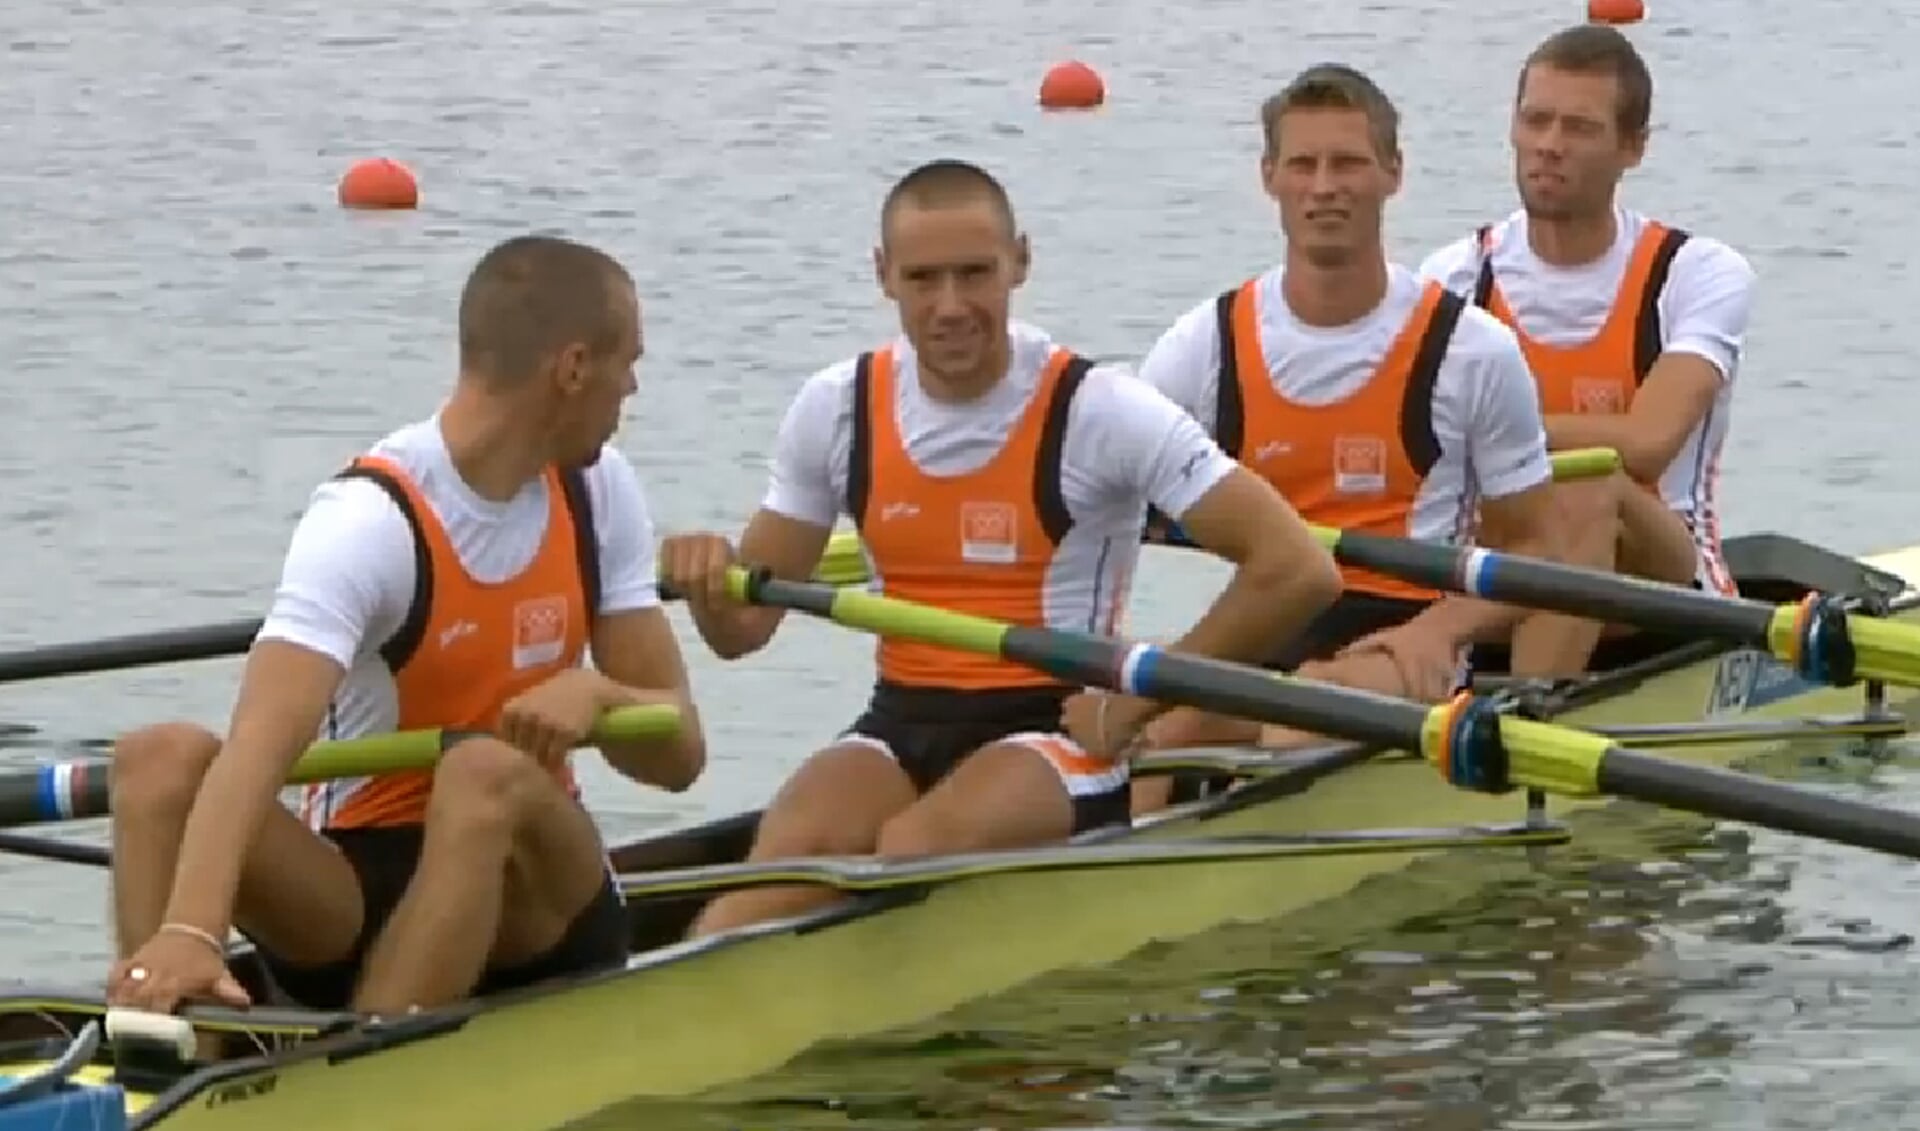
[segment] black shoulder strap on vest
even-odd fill
[[[380,654],[390,671],[398,672],[417,650],[423,639],[431,612],[433,592],[432,556],[422,526],[421,519],[405,489],[385,470],[372,465],[354,464],[337,473],[335,478],[342,480],[360,479],[373,483],[389,496],[408,524],[414,544],[415,581],[408,609],[401,624],[391,637],[381,645]]]
[[[1235,288],[1222,293],[1216,301],[1216,313],[1220,353],[1216,392],[1215,431],[1216,442],[1231,457],[1238,460],[1244,440],[1244,401],[1240,382],[1233,313],[1239,290]]]
[[[1492,225],[1482,225],[1476,232],[1474,241],[1479,257],[1479,267],[1473,292],[1473,304],[1484,309],[1489,308],[1495,280],[1489,241]]]
[[[1434,390],[1439,370],[1448,350],[1451,337],[1467,305],[1459,295],[1443,289],[1416,352],[1409,375],[1401,415],[1401,440],[1409,461],[1423,479],[1438,461],[1442,452],[1434,430],[1432,414]]]
[[[564,499],[572,522],[575,544],[575,551],[582,587],[588,625],[598,618],[602,588],[596,526],[584,470],[579,468],[562,469],[560,477]]]
[[[852,384],[852,428],[849,449],[845,503],[848,516],[858,530],[864,528],[867,502],[870,494],[872,446],[870,406],[872,397],[871,386],[872,352],[859,355]]]
[[[1674,257],[1689,238],[1689,232],[1676,228],[1667,230],[1655,252],[1641,297],[1635,328],[1634,367],[1636,386],[1643,382],[1664,349],[1664,337],[1658,310],[1658,302],[1667,282]]]
[[[1089,359],[1075,355],[1066,365],[1055,384],[1050,402],[1047,407],[1035,463],[1034,498],[1039,519],[1053,545],[1058,545],[1071,529],[1073,518],[1064,500],[1062,478],[1064,444],[1073,400],[1093,365]]]

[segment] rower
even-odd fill
[[[631,704],[673,704],[683,720],[676,737],[600,746],[611,766],[641,784],[683,791],[704,766],[704,740],[673,631],[659,601],[651,520],[632,465],[610,446],[641,350],[639,308],[630,275],[604,252],[553,237],[519,237],[492,248],[471,272],[459,304],[459,378],[434,416],[392,432],[315,491],[291,538],[274,600],[248,656],[225,740],[186,722],[146,727],[119,740],[112,767],[112,884],[119,954],[107,984],[108,1002],[163,1012],[191,999],[245,1002],[221,954],[230,924],[254,940],[278,989],[304,1006],[396,1013],[624,961],[629,931],[597,828],[580,802],[568,756],[604,710]],[[435,726],[460,729],[433,770],[308,786],[300,818],[275,802],[290,769],[311,740]]]
[[[1387,259],[1382,234],[1385,207],[1402,180],[1397,110],[1373,80],[1348,66],[1325,64],[1308,68],[1262,106],[1261,184],[1277,204],[1287,244],[1284,263],[1190,309],[1161,336],[1142,363],[1139,375],[1195,416],[1239,461],[1272,483],[1309,522],[1342,529],[1459,544],[1478,526],[1479,542],[1549,557],[1556,537],[1547,500],[1552,473],[1533,386],[1513,334],[1493,318]],[[1475,641],[1505,639],[1519,611],[1411,585],[1377,573],[1345,566],[1341,599],[1296,637],[1276,637],[1261,658],[1270,668],[1428,702],[1449,694],[1460,680],[1464,649]],[[1148,740],[1155,747],[1301,742],[1307,735],[1182,709],[1155,721]],[[1134,783],[1136,814],[1222,783],[1158,778]]]
[[[1575,536],[1565,550],[1573,563],[1732,595],[1737,591],[1721,547],[1718,482],[1736,372],[1752,304],[1754,273],[1745,259],[1724,243],[1651,219],[1616,202],[1620,179],[1641,161],[1648,140],[1652,82],[1647,65],[1626,36],[1608,25],[1582,24],[1552,35],[1534,50],[1521,69],[1510,129],[1521,209],[1430,255],[1420,270],[1515,327],[1538,385],[1551,450],[1610,446],[1621,456],[1622,474],[1556,486],[1555,494]],[[1585,671],[1603,631],[1600,622],[1543,613],[1556,675]]]
[[[1277,492],[1233,463],[1179,408],[1126,373],[1095,365],[1009,315],[1013,291],[1026,279],[1030,254],[1005,190],[987,171],[960,161],[934,161],[907,174],[885,197],[874,264],[880,288],[897,307],[903,333],[892,342],[814,373],[790,405],[774,445],[770,486],[736,547],[720,533],[670,536],[661,547],[663,577],[684,593],[701,636],[721,658],[740,658],[766,645],[783,618],[780,609],[741,606],[726,595],[726,570],[750,562],[782,578],[805,579],[815,567],[841,514],[856,522],[883,593],[1018,624],[1112,633],[1126,605],[1148,504],[1178,518],[1196,541],[1237,564],[1233,580],[1174,649],[1229,659],[1253,658],[1273,635],[1297,631],[1337,593],[1334,563]],[[906,856],[1033,846],[1129,819],[1125,748],[1160,705],[1129,697],[1086,694],[1022,665],[902,640],[878,644],[878,683],[865,712],[785,783],[760,820],[749,859],[759,861],[814,854]],[[711,902],[693,926],[701,935],[817,908],[837,898],[824,888],[798,887],[735,892]]]

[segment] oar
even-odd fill
[[[40,822],[91,818],[108,814],[110,760],[71,760],[0,775],[0,828]],[[468,733],[430,728],[316,743],[301,756],[288,777],[289,784],[392,773],[432,767],[447,742]],[[672,705],[621,707],[603,714],[591,737],[596,741],[621,740],[672,735],[679,725],[679,713]]]
[[[812,614],[854,629],[1008,659],[1073,683],[1107,688],[1163,702],[1422,754],[1456,787],[1495,793],[1526,787],[1569,796],[1616,795],[1909,857],[1920,857],[1920,817],[1739,773],[1677,762],[1623,749],[1604,736],[1503,714],[1498,700],[1463,694],[1448,704],[1430,707],[1398,698],[1335,686],[1090,634],[1014,625],[847,588],[790,582],[736,568],[729,576],[737,598]]]
[[[237,656],[248,651],[261,625],[260,618],[253,618],[0,652],[0,684],[90,674],[171,663]],[[844,535],[835,538],[813,577],[818,582],[837,585],[856,584],[866,581],[867,567],[857,537]]]
[[[256,618],[23,649],[0,654],[0,683],[93,673],[166,663],[218,658],[242,654],[248,649],[262,622]]]
[[[1797,603],[1778,605],[1495,551],[1339,530],[1315,525],[1312,530],[1338,561],[1439,590],[1463,593],[1498,602],[1677,634],[1686,634],[1764,650],[1791,666],[1802,679],[1845,688],[1864,678],[1920,688],[1920,626],[1846,612],[1839,597],[1813,593]],[[865,580],[846,538],[837,535],[830,546],[837,576]],[[1188,545],[1175,528],[1160,537],[1169,544]]]
[[[1214,864],[1349,855],[1420,852],[1461,848],[1543,847],[1568,843],[1570,835],[1563,826],[1518,824],[1420,829],[1367,829],[1299,835],[1273,835],[1056,845],[1039,848],[888,860],[871,857],[808,857],[760,862],[692,867],[622,875],[618,880],[622,895],[629,900],[794,884],[819,885],[845,892],[866,892],[951,883],[985,876],[1199,863]]]
[[[103,867],[111,864],[111,852],[105,845],[65,841],[45,836],[13,832],[0,829],[0,854],[57,862]]]
[[[1769,651],[1807,680],[1845,688],[1865,677],[1905,686],[1920,686],[1920,627],[1845,611],[1838,597],[1815,593],[1794,604],[1778,605],[1495,551],[1316,527],[1315,533],[1340,562],[1388,574],[1412,583],[1500,602],[1677,634],[1689,634]]]

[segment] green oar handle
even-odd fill
[[[488,731],[428,728],[315,743],[296,763],[287,780],[293,784],[430,768],[444,751],[465,738],[486,736]],[[589,736],[589,743],[672,736],[681,720],[677,708],[667,705],[617,707],[604,713]]]
[[[73,820],[105,816],[109,811],[110,760],[87,759],[53,763],[0,775],[0,828],[50,821]],[[443,751],[461,739],[485,732],[431,728],[316,743],[296,763],[287,780],[291,784],[431,769]],[[681,724],[678,709],[669,705],[621,707],[604,713],[589,738],[593,742],[671,736]]]

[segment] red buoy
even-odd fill
[[[1646,8],[1643,0],[1588,0],[1588,18],[1590,22],[1612,25],[1625,25],[1639,22],[1646,17]]]
[[[339,203],[344,207],[354,209],[411,209],[417,207],[419,194],[418,185],[413,173],[404,164],[385,158],[372,158],[355,162],[341,178],[338,188]]]
[[[1103,104],[1105,96],[1104,82],[1098,73],[1086,64],[1076,61],[1069,61],[1055,65],[1047,71],[1040,86],[1039,99],[1041,107],[1052,110],[1067,109],[1081,110],[1094,108]]]

